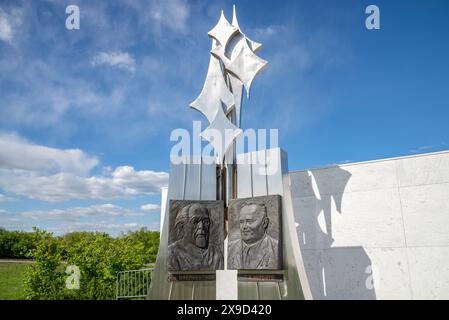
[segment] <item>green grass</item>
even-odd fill
[[[29,264],[28,263],[8,262],[0,262],[0,300],[11,300],[24,299],[25,297],[23,281],[23,275],[26,268]]]

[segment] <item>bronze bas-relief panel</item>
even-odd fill
[[[167,265],[168,271],[194,271],[223,269],[224,265],[224,205],[223,201],[201,201],[179,200],[170,200],[168,254]]]
[[[273,195],[242,199],[234,199],[229,201],[228,218],[229,235],[228,246],[228,269],[251,270],[277,270],[282,269],[282,230],[281,217],[282,213],[281,202],[281,196],[277,195]]]

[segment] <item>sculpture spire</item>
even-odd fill
[[[239,29],[240,29],[239,25],[237,20],[236,9],[235,5],[233,5],[233,12],[232,25]]]
[[[255,53],[262,45],[251,40],[240,30],[234,4],[232,23],[228,22],[222,10],[218,23],[207,33],[212,39],[212,44],[209,68],[201,94],[189,105],[205,115],[210,124],[201,134],[204,138],[208,140],[214,148],[219,161],[222,163],[229,148],[241,132],[240,127],[241,123],[240,119],[243,87],[245,88],[248,99],[253,79],[266,67],[267,62],[259,57]],[[221,134],[220,138],[215,136]]]

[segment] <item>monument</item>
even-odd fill
[[[261,44],[249,39],[240,28],[234,6],[232,22],[227,21],[222,10],[218,23],[208,33],[212,43],[208,70],[201,94],[189,105],[206,117],[209,125],[200,135],[212,145],[214,153],[212,158],[200,155],[187,155],[181,163],[172,162],[159,251],[151,282],[149,299],[301,299],[311,296],[297,239],[289,185],[287,154],[278,148],[237,153],[236,140],[242,134],[241,121],[243,91],[249,99],[251,86],[256,76],[267,66],[267,62],[255,54],[261,49]]]

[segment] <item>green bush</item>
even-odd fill
[[[24,276],[25,291],[27,299],[57,299],[61,297],[61,290],[64,285],[64,272],[60,262],[61,258],[62,247],[60,241],[49,233],[35,229],[34,238],[36,242],[36,248],[32,250],[31,255],[36,263],[30,264],[26,270]]]
[[[115,284],[117,272],[122,271],[142,268],[144,264],[155,262],[159,241],[159,233],[142,229],[138,231],[124,234],[116,239],[104,233],[80,232],[68,234],[60,238],[53,237],[50,233],[35,229],[34,238],[37,243],[36,248],[31,251],[31,257],[37,262],[28,268],[25,274],[26,295],[28,299],[115,299]],[[64,271],[68,265],[76,265],[80,271],[80,288],[75,290],[66,289],[65,283],[67,276]]]
[[[160,238],[159,232],[152,232],[143,228],[139,230],[127,234],[123,236],[136,244],[143,244],[143,248],[145,255],[145,259],[144,263],[146,264],[155,263],[159,246],[159,236]]]
[[[23,259],[28,258],[31,250],[35,249],[34,237],[33,233],[18,231],[10,231],[0,228],[0,258]]]

